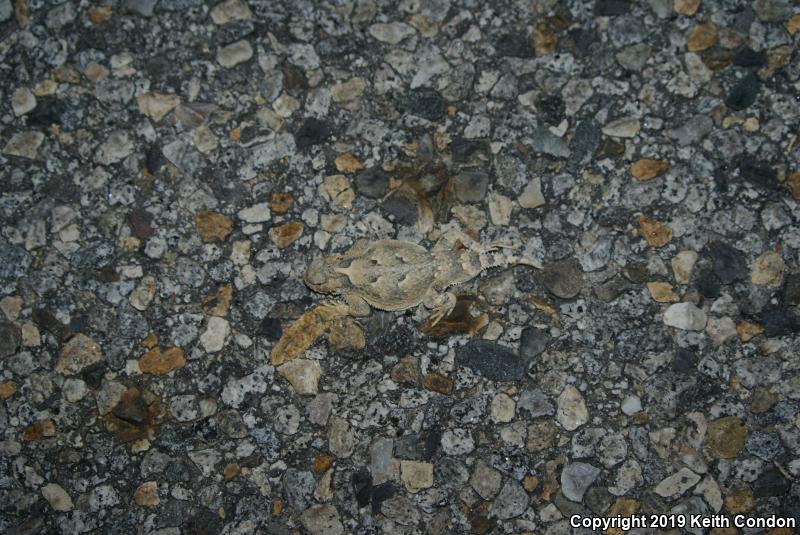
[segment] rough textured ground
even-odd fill
[[[138,0],[0,0],[0,512],[1,533],[312,533],[569,533],[569,516],[665,513],[800,517],[800,160],[797,137],[800,120],[800,6],[789,0],[416,1]],[[434,329],[415,310],[314,326],[320,316],[304,316],[316,342],[299,357],[273,367],[270,352],[290,324],[324,299],[305,288],[301,276],[313,255],[343,251],[359,238],[397,237],[428,245],[453,226],[483,240],[509,240],[546,266],[491,272],[464,286],[456,312]],[[717,528],[715,535],[764,531]]]

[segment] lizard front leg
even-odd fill
[[[352,316],[359,317],[370,315],[371,309],[369,304],[359,295],[353,292],[348,292],[343,294],[343,297],[349,309],[348,314]]]
[[[431,311],[429,318],[431,322],[431,327],[439,323],[442,319],[450,314],[455,306],[457,301],[456,296],[450,292],[437,293],[434,289],[429,289],[426,293],[422,304]]]

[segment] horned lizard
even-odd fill
[[[540,264],[532,260],[504,253],[501,249],[513,247],[495,241],[484,245],[460,231],[450,230],[437,241],[430,251],[417,244],[401,240],[357,241],[345,254],[314,258],[306,272],[303,280],[314,292],[340,295],[345,302],[335,306],[345,307],[350,316],[368,316],[371,307],[387,311],[405,310],[422,304],[431,311],[430,318],[433,326],[451,312],[457,301],[456,296],[448,290],[452,286],[466,282],[476,277],[486,269],[524,263],[541,269]]]

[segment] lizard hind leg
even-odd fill
[[[456,304],[457,300],[456,296],[450,292],[437,293],[433,290],[428,290],[423,301],[423,305],[431,311],[429,318],[431,322],[431,327],[437,324],[451,313]]]

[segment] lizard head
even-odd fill
[[[318,293],[334,293],[342,287],[341,280],[342,275],[336,271],[338,257],[326,257],[318,256],[312,260],[304,276],[304,281],[309,288]]]

